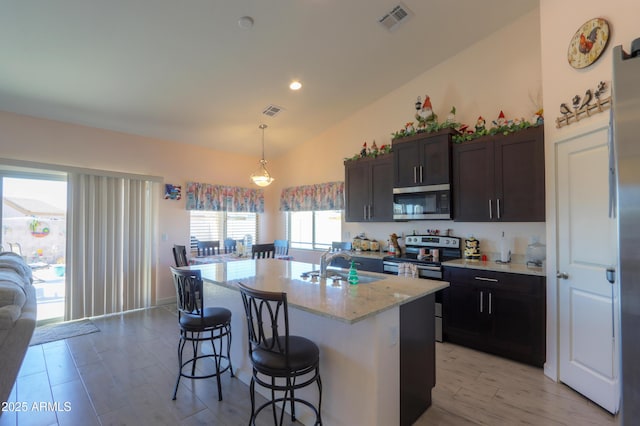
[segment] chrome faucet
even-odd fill
[[[337,257],[341,257],[349,261],[351,260],[351,255],[344,251],[331,252],[331,249],[322,254],[320,261],[320,278],[326,278],[327,274],[327,268],[333,259]]]

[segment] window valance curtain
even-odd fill
[[[264,195],[263,190],[257,189],[192,182],[187,182],[186,195],[186,210],[193,210],[221,211],[234,212],[264,213]]]
[[[329,210],[339,210],[344,209],[344,182],[329,182],[317,184],[307,185],[286,188],[282,190],[280,201],[280,211],[306,211]]]

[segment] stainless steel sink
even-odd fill
[[[328,271],[326,280],[336,281],[340,281],[339,280],[343,281],[348,282],[348,274],[342,273],[343,272]],[[358,284],[363,284],[375,282],[384,279],[380,277],[368,275],[358,272]],[[313,272],[318,272],[316,271],[308,272],[309,276],[313,276]]]
[[[326,281],[343,281],[348,282],[348,274],[341,271],[329,269],[328,268]],[[384,279],[383,277],[372,276],[358,271],[358,283],[363,284],[375,282]],[[314,270],[310,271],[301,273],[301,278],[305,279],[310,278],[319,278],[320,274],[320,270]]]

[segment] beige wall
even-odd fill
[[[18,160],[158,176],[163,176],[166,183],[184,185],[189,180],[250,187],[248,176],[256,168],[258,159],[211,150],[200,147],[74,125],[8,113],[0,112],[0,157]],[[175,290],[168,274],[163,273],[173,262],[171,251],[172,244],[189,244],[189,218],[184,198],[178,201],[160,199],[158,216],[159,220],[158,253],[159,268],[156,295],[159,301],[175,298]],[[264,216],[259,225],[261,229],[270,229]]]
[[[370,144],[374,139],[378,146],[391,143],[391,135],[409,121],[414,121],[416,97],[428,94],[441,121],[445,119],[452,106],[456,107],[458,121],[473,125],[480,114],[490,123],[502,109],[508,118],[523,117],[530,119],[536,110],[542,107],[542,97],[539,14],[536,10],[496,33],[410,81],[399,85],[397,89],[274,162],[277,167],[280,184],[295,185],[344,179],[343,159],[358,153],[364,140]],[[427,229],[452,229],[454,235],[464,237],[472,234],[481,241],[483,251],[497,252],[497,241],[503,231],[512,238],[515,252],[523,255],[531,235],[538,235],[544,242],[545,230],[543,223],[509,224],[470,224],[447,221],[419,221],[406,223],[386,223],[380,224],[348,223],[343,226],[343,238],[347,240],[364,231],[369,237],[386,241],[391,232],[402,233],[423,232]],[[283,227],[284,221],[280,220],[277,227]],[[428,55],[428,45],[423,52]],[[274,217],[281,217],[276,210]]]
[[[614,46],[621,45],[628,51],[632,40],[640,36],[638,21],[640,6],[636,0],[617,0],[605,2],[595,0],[575,1],[540,0],[541,29],[541,54],[543,69],[544,106],[548,125],[545,126],[547,221],[547,361],[544,373],[553,378],[557,378],[558,372],[557,354],[558,350],[557,317],[558,319],[556,265],[557,225],[556,221],[555,146],[557,142],[607,124],[609,120],[608,112],[590,118],[558,129],[553,125],[555,118],[559,116],[559,105],[564,102],[569,103],[575,94],[582,96],[588,88],[594,89],[599,80],[611,84],[612,68],[612,54]],[[585,22],[593,17],[601,17],[609,22],[611,35],[608,47],[597,62],[583,70],[576,70],[568,65],[566,53],[569,41],[577,29]]]

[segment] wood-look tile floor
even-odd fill
[[[0,426],[55,425],[233,425],[247,425],[250,405],[248,386],[226,373],[223,378],[223,402],[218,401],[215,379],[193,381],[182,379],[176,402],[171,400],[174,385],[177,360],[176,351],[178,327],[175,315],[162,307],[93,319],[100,332],[36,346],[29,348],[10,399],[28,409],[24,412],[4,412],[0,417]],[[572,390],[545,377],[542,370],[447,343],[437,345],[437,384],[433,391],[433,404],[415,425],[616,425],[617,419]],[[50,403],[35,411],[33,403]],[[259,424],[269,425],[269,416],[264,416]]]

